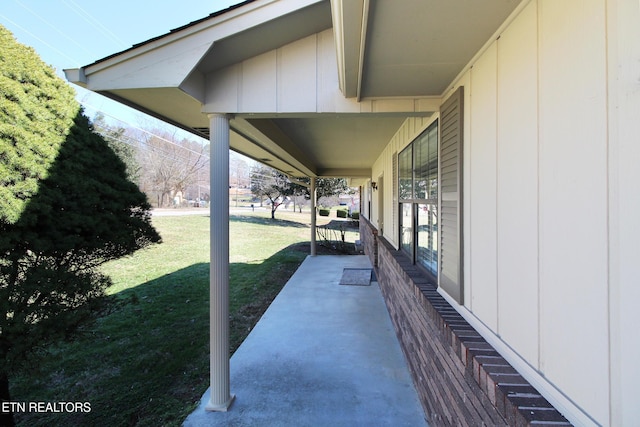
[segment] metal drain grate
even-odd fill
[[[370,268],[344,268],[342,277],[339,284],[349,286],[370,286],[373,274],[373,270]]]

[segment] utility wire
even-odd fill
[[[131,136],[126,135],[122,135],[122,139],[111,135],[107,135],[106,132],[112,130],[98,125],[93,125],[100,134],[100,131],[104,132],[103,136],[104,138],[126,144],[138,149],[140,144],[148,147],[148,150],[152,151],[156,154],[158,154],[162,157],[175,161],[180,160],[187,162],[187,163],[194,162],[194,159],[184,157],[168,151],[156,145],[152,145],[150,141],[139,140]],[[200,163],[201,158],[206,165],[208,159],[204,154],[198,156],[201,157],[195,160],[195,164]]]
[[[66,54],[40,38],[27,29],[23,27],[17,23],[8,18],[4,15],[0,14],[0,18],[10,23],[41,43],[43,44],[58,54],[75,63],[80,64],[80,62],[73,58],[72,58]]]
[[[95,18],[89,13],[80,7],[75,1],[71,0],[62,0],[62,3],[66,5],[70,9],[93,27],[97,29],[101,33],[117,43],[123,48],[127,48],[129,47],[126,42],[121,39],[115,34],[103,25],[99,20]]]
[[[82,104],[83,106],[87,107],[95,112],[111,118],[125,125],[132,129],[140,131],[153,137],[186,150],[209,159],[211,157],[203,153],[201,153],[196,151],[180,145],[170,140],[160,136],[138,126],[129,123],[110,114],[103,111],[98,108],[87,103],[83,101]]]
[[[73,38],[69,36],[65,33],[61,31],[58,27],[52,24],[36,12],[27,6],[20,0],[13,0],[17,3],[23,8],[43,22],[48,26],[67,40],[73,44],[81,49],[88,54],[94,54],[92,52],[80,44]]]

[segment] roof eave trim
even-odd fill
[[[130,59],[156,49],[160,49],[184,38],[190,37],[195,34],[207,32],[211,41],[216,41],[273,19],[278,16],[284,15],[309,6],[323,0],[253,0],[244,2],[186,25],[141,43],[136,44],[130,48],[103,58],[83,67],[89,74],[113,66]]]
[[[362,16],[361,27],[360,44],[359,57],[358,72],[357,93],[357,101],[361,101],[362,91],[362,84],[364,64],[364,57],[366,45],[367,37],[367,27],[369,11],[369,0],[363,0]]]
[[[337,60],[339,88],[346,98],[355,98],[360,99],[364,65],[364,59],[366,44],[367,25],[369,12],[369,0],[357,0],[353,1],[331,0],[331,9],[334,32],[334,39]]]
[[[346,71],[344,45],[345,47],[344,32],[344,22],[342,13],[343,7],[343,0],[331,0],[331,9],[334,32],[334,40],[336,51],[338,74],[339,89],[346,97]]]
[[[87,87],[87,81],[86,76],[84,72],[84,68],[76,68],[72,69],[63,69],[66,78],[69,82],[85,88]]]

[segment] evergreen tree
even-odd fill
[[[73,90],[42,62],[33,50],[16,42],[9,31],[0,25],[0,400],[10,400],[8,379],[10,372],[35,350],[58,338],[68,336],[81,321],[87,318],[111,281],[95,269],[106,261],[122,257],[161,239],[150,223],[150,206],[136,185],[127,180],[126,167],[101,136],[95,133],[74,97]],[[0,425],[13,424],[11,414],[0,414]]]

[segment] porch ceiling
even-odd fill
[[[522,0],[425,0],[403,1],[370,0],[363,69],[361,93],[363,97],[418,96],[441,95],[458,74],[512,12]]]
[[[253,0],[227,9],[79,69],[66,71],[69,80],[204,137],[208,137],[208,118],[202,113],[208,77],[219,71],[333,27],[337,60],[339,85],[344,97],[361,101],[441,97],[455,78],[522,0],[409,0],[397,1],[375,0]],[[292,175],[367,177],[375,160],[405,119],[416,115],[429,116],[435,109],[415,109],[411,102],[409,107],[378,112],[362,109],[348,113],[321,113],[285,114],[281,112],[239,113],[231,120],[231,148]]]
[[[320,114],[307,118],[301,117],[248,120],[250,124],[258,129],[264,129],[268,127],[275,127],[290,139],[300,151],[304,154],[306,163],[310,170],[318,176],[351,177],[365,178],[371,176],[371,166],[405,119],[406,117],[353,115]],[[272,137],[277,140],[277,135]]]

